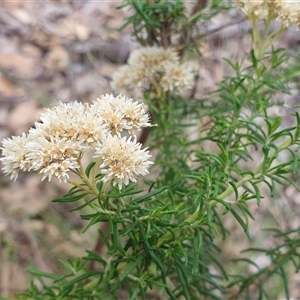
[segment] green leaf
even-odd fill
[[[231,208],[231,203],[225,201],[219,198],[215,198],[215,197],[211,199],[211,201],[215,201],[221,203],[222,205],[226,207],[226,209],[230,210]]]
[[[119,282],[121,282],[125,279],[126,279],[129,274],[137,267],[144,258],[144,255],[142,255],[138,256],[135,260],[135,261],[128,265],[128,266],[121,275],[119,279]]]
[[[260,268],[255,262],[250,259],[246,258],[239,258],[235,259],[232,259],[232,261],[237,262],[243,261],[248,263],[254,266],[258,269]]]
[[[195,277],[196,278],[207,282],[212,285],[215,289],[222,290],[222,286],[221,286],[216,282],[213,280],[212,281],[212,277],[211,274],[196,274]],[[221,277],[220,280],[222,279]]]
[[[242,211],[246,219],[247,217],[248,216],[253,220],[255,220],[254,216],[252,214],[244,204],[236,203],[237,207]]]
[[[222,167],[222,169],[225,169],[225,167],[224,163],[220,157],[216,155],[206,152],[199,152],[197,156],[201,157],[202,156],[208,157],[215,161],[216,163]]]
[[[241,251],[242,252],[260,252],[265,253],[268,251],[266,250],[261,248],[257,248],[253,247],[252,248],[248,248]]]
[[[283,282],[284,288],[286,299],[290,299],[289,290],[289,281],[287,277],[283,267],[281,266],[279,269],[280,274],[281,272],[281,277]]]
[[[83,258],[83,259],[93,261],[97,261],[105,267],[107,266],[107,262],[97,253],[93,251],[89,250],[86,250],[86,251],[88,254],[88,256]]]
[[[122,191],[118,190],[113,190],[108,193],[108,196],[111,198],[119,198],[131,195],[139,194],[140,193],[145,191],[143,190],[136,190],[137,184],[131,184],[133,185],[129,185],[127,188],[120,190]],[[118,187],[115,188],[118,189]]]
[[[76,196],[69,196],[67,195],[62,198],[57,198],[51,201],[54,202],[59,202],[63,203],[74,202],[79,200],[83,198],[87,195],[88,195],[88,193],[84,193]]]
[[[281,131],[277,132],[273,134],[269,137],[269,141],[272,142],[282,138],[283,136],[287,136],[291,138],[291,141],[294,141],[294,138],[292,132],[293,128],[287,128],[289,129],[285,129]]]
[[[277,233],[274,237],[286,236],[287,235],[293,233],[300,233],[300,228],[296,228],[298,229],[293,229],[288,231]]]
[[[77,207],[70,210],[68,211],[71,212],[78,211],[83,209],[83,208],[87,206],[91,206],[92,205],[90,204],[98,198],[94,198],[88,201],[85,199],[86,203],[83,204]]]
[[[245,223],[235,210],[233,208],[230,210],[233,215],[238,222],[244,230],[244,231],[246,234],[249,240],[251,240],[251,239],[248,229],[247,223]]]
[[[253,65],[253,69],[256,70],[257,70],[258,60],[256,58],[254,51],[254,49],[251,49],[250,53],[250,57]]]
[[[253,187],[255,191],[255,196],[257,200],[257,205],[259,208],[261,201],[261,196],[259,188],[258,189],[257,184],[251,181],[250,182],[250,183]]]
[[[91,215],[92,216],[92,220],[89,223],[85,228],[83,231],[83,233],[87,232],[88,229],[95,224],[102,221],[102,220],[107,221],[109,217],[109,215],[104,215],[100,213],[95,213],[97,214],[89,215],[81,216],[83,220],[84,218],[89,219]]]
[[[74,186],[74,187],[70,189],[67,195],[68,196],[70,196],[75,194],[79,192],[82,192],[82,189],[81,189],[76,186]]]
[[[273,180],[271,180],[271,183],[269,182],[265,179],[262,181],[267,185],[270,190],[271,194],[271,197],[274,197],[275,191],[275,185]]]
[[[192,270],[193,274],[197,274],[198,270],[199,258],[202,249],[202,245],[203,241],[201,231],[197,228],[195,228],[195,237],[192,241],[193,249],[193,268]]]
[[[161,28],[162,26],[161,24],[155,21],[150,19],[144,12],[142,7],[140,7],[140,4],[138,0],[132,0],[132,4],[142,19],[143,21],[144,19],[145,23],[157,28]]]
[[[174,256],[175,264],[177,270],[178,278],[179,282],[181,283],[180,286],[182,287],[184,296],[185,296],[185,299],[190,300],[191,298],[190,289],[191,291],[189,281],[186,275],[186,273],[183,266],[182,265],[181,259],[176,256]]]
[[[211,223],[213,218],[213,214],[212,209],[209,203],[205,202],[205,204],[207,215],[207,219],[208,223]]]
[[[265,119],[266,125],[267,123],[268,132],[268,136],[269,136],[275,132],[279,127],[282,123],[282,119],[284,119],[280,116],[276,116],[271,122],[267,119]]]
[[[139,286],[137,286],[133,292],[129,294],[131,295],[129,299],[129,300],[133,300],[137,299],[138,292],[141,290],[142,290],[144,289]],[[145,297],[142,297],[142,299],[145,299]]]
[[[143,227],[143,225],[141,222],[137,225],[139,225],[139,230],[141,237],[142,242],[144,249],[148,255],[152,258],[153,261],[157,266],[160,270],[163,270],[163,264],[152,249],[150,244],[145,233],[145,231]]]
[[[262,127],[263,126],[261,126],[257,124],[252,120],[240,120],[241,123],[244,123],[250,126],[252,126],[256,128],[261,134],[262,135],[257,134],[259,133],[253,130],[251,132],[260,140],[262,144],[265,144],[267,137]],[[249,130],[251,130],[251,127],[248,127]]]
[[[255,176],[253,172],[249,170],[244,170],[241,172],[240,173],[241,176],[248,175],[249,175],[254,178],[254,176]]]
[[[282,181],[277,178],[279,178],[283,179],[283,180],[288,182],[295,187],[295,188],[299,193],[300,191],[300,186],[294,182],[294,181],[287,177],[282,175],[277,174],[276,176],[278,177],[273,176],[269,176],[271,179],[277,182],[282,185],[284,185],[286,184]]]
[[[238,190],[234,182],[230,181],[229,182],[229,183],[232,187],[233,188],[235,193],[235,197],[236,201],[237,201],[239,197],[238,192]]]
[[[213,253],[210,253],[209,251],[207,252],[206,253],[212,261],[213,262],[215,263],[221,272],[223,276],[226,279],[224,280],[228,280],[228,277],[225,269],[222,263],[217,259]]]
[[[86,176],[89,178],[90,174],[90,173],[92,169],[95,165],[96,163],[95,162],[91,162],[87,167],[85,171]]]
[[[217,145],[221,151],[221,155],[222,161],[223,166],[226,166],[228,163],[228,153],[222,144],[217,142]]]
[[[296,172],[298,169],[299,163],[298,158],[293,150],[292,150],[288,148],[285,150],[288,150],[290,153],[292,157],[292,169],[293,173],[297,173]]]
[[[74,286],[75,284],[84,280],[95,275],[99,275],[103,273],[104,272],[97,270],[93,270],[95,271],[90,271],[80,275],[76,277],[72,280],[64,284],[64,288],[68,288]]]
[[[55,280],[57,280],[61,277],[60,276],[53,274],[44,272],[37,270],[32,264],[27,270],[30,274],[43,277],[48,278]]]
[[[165,186],[150,192],[143,196],[133,199],[134,202],[139,203],[143,202],[150,201],[152,197],[163,192],[168,189],[169,189],[169,186]]]
[[[124,257],[128,256],[122,245],[120,241],[119,231],[118,228],[118,224],[114,222],[112,218],[109,219],[109,225],[111,229],[112,227],[112,233],[113,243],[119,251]]]

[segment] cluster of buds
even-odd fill
[[[238,9],[239,7],[249,18],[253,19],[261,20],[269,18],[278,20],[282,23],[284,27],[290,27],[295,25],[300,29],[300,1],[296,0],[254,0],[256,1],[250,0],[237,0]]]
[[[114,75],[112,79],[112,87],[116,90],[121,91],[134,89],[137,86],[142,86],[144,82],[146,84],[157,82],[161,86],[164,91],[171,91],[176,90],[179,92],[192,87],[194,83],[194,77],[190,67],[186,64],[179,64],[179,57],[174,48],[150,47],[146,47],[133,51],[128,61],[128,64],[120,68]]]
[[[141,149],[141,144],[136,142],[136,133],[143,127],[152,126],[149,122],[149,116],[144,105],[122,95],[115,97],[109,94],[100,96],[92,105],[77,102],[61,103],[41,114],[41,121],[35,123],[35,128],[31,128],[27,134],[24,133],[20,136],[15,136],[3,140],[2,156],[3,171],[14,179],[18,177],[19,171],[38,171],[42,176],[43,181],[46,177],[50,181],[53,176],[64,182],[69,180],[69,171],[76,171],[80,166],[80,161],[84,153],[90,149],[94,149],[94,156],[99,162],[100,171],[103,175],[102,180],[106,182],[112,181],[113,185],[117,184],[121,188],[123,184],[127,185],[130,181],[135,182],[137,175],[147,175],[149,165],[153,163],[147,160],[151,157],[146,148]]]

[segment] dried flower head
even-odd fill
[[[179,90],[184,90],[192,87],[194,82],[194,77],[192,72],[189,67],[185,64],[179,65],[172,65],[166,68],[165,72],[160,81],[160,84],[165,91],[171,91],[175,88]]]
[[[170,65],[177,64],[179,60],[178,54],[176,52],[174,48],[150,47],[145,47],[147,48],[142,48],[134,51],[131,55],[128,61],[129,65],[142,68],[146,71],[144,76],[149,76],[155,73],[155,72],[159,72],[163,71],[166,66]]]
[[[191,84],[185,85],[186,84],[178,85],[178,77],[174,73],[182,73],[184,67],[180,68],[179,57],[174,48],[150,47],[137,49],[132,53],[128,61],[128,65],[122,67],[113,75],[112,86],[115,90],[122,91],[125,89],[131,90],[145,83],[156,81],[160,83],[163,77],[166,83],[163,88],[166,90],[172,90],[177,87],[185,88]],[[192,82],[191,78],[193,78],[192,72],[188,69],[184,72],[189,80],[189,83]],[[169,73],[172,77],[166,79]],[[179,72],[175,72],[176,69]],[[174,72],[170,71],[174,70]]]
[[[132,89],[133,87],[141,85],[141,82],[144,76],[140,74],[143,72],[138,72],[132,67],[134,66],[126,65],[119,68],[119,69],[113,76],[113,80],[111,84],[113,89],[118,91],[122,91],[128,89]]]
[[[149,122],[149,115],[146,111],[146,108],[144,104],[133,101],[133,99],[120,95],[116,97],[112,95],[107,94],[101,96],[96,100],[92,106],[92,110],[99,115],[103,122],[105,124],[112,135],[120,134],[123,130],[127,130],[130,134],[134,134],[138,131],[143,127],[147,127],[151,125]]]
[[[130,181],[135,182],[138,175],[144,175],[148,174],[148,166],[154,163],[148,160],[151,156],[147,150],[147,148],[141,149],[142,145],[129,137],[127,140],[126,137],[120,138],[117,136],[108,136],[106,140],[101,143],[96,147],[95,158],[100,157],[104,162],[100,165],[101,173],[106,175],[101,179],[105,182],[109,182],[112,181],[113,185],[118,185],[121,190],[123,184],[128,185]]]
[[[267,19],[270,13],[269,8],[267,1],[268,0],[238,0],[237,3],[237,7],[243,11],[249,18],[255,17],[258,20]]]
[[[290,27],[296,25],[300,29],[300,2],[297,0],[237,0],[237,6],[250,18],[254,18],[258,20],[266,19],[269,17],[275,18],[282,23],[284,27]]]
[[[297,0],[277,0],[276,3],[276,10],[275,8],[277,15],[278,15],[277,20],[281,21],[284,27],[290,27],[296,25],[299,29],[300,21],[300,2]]]

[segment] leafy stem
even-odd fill
[[[247,175],[240,180],[236,183],[235,182],[235,187],[238,188],[242,186],[246,183],[254,179],[256,174],[258,178],[259,177],[264,174],[261,173],[261,172],[264,166],[264,162],[263,162],[255,168],[252,172],[253,175]],[[234,192],[234,188],[230,185],[224,192],[220,194],[218,198],[223,200],[223,201],[231,203],[231,202],[224,199],[225,198]],[[278,150],[281,151],[288,148],[292,145],[292,141],[293,142],[291,138],[287,138],[279,147]],[[212,200],[208,203],[212,206],[216,205],[219,202],[215,200]],[[270,159],[276,158],[275,157],[275,153],[271,154]]]
[[[92,180],[91,182],[90,180],[87,176],[85,172],[84,168],[81,161],[81,158],[78,159],[79,169],[79,174],[82,180],[89,188],[90,189],[90,193],[96,196],[98,196],[99,192],[95,186]]]
[[[172,233],[170,232],[165,233],[164,235],[159,238],[156,244],[157,249],[159,247],[171,238],[175,234],[180,231],[180,229],[184,226],[191,226],[194,221],[199,217],[199,213],[200,207],[198,206],[194,213],[193,213],[183,221],[181,222],[180,226],[174,228]],[[235,185],[236,188],[243,186],[245,183],[249,182],[255,178],[255,176],[259,177],[264,174],[262,174],[264,164],[263,161],[260,165],[255,168],[252,172],[253,175],[247,175],[237,182]],[[224,199],[235,191],[235,189],[231,186],[218,196],[218,198],[225,202],[229,203],[233,203],[230,201]],[[279,151],[281,151],[290,147],[291,146],[293,142],[292,138],[287,138],[279,147]],[[210,206],[211,207],[215,206],[218,202],[219,201],[213,200],[212,200],[208,202]],[[271,158],[276,156],[274,152],[272,155],[271,153]]]

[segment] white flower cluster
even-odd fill
[[[24,133],[20,136],[4,139],[1,159],[4,173],[10,174],[11,179],[16,179],[20,170],[25,171],[38,171],[42,176],[43,181],[46,177],[50,181],[53,176],[66,183],[69,177],[68,172],[79,168],[79,162],[84,152],[88,149],[95,149],[95,158],[102,160],[100,171],[105,176],[101,179],[105,182],[110,181],[121,188],[123,183],[127,185],[129,181],[136,182],[136,175],[147,175],[149,165],[153,163],[147,160],[151,157],[146,148],[141,150],[141,144],[136,142],[136,133],[143,127],[152,126],[149,122],[149,116],[144,105],[122,95],[116,97],[107,94],[101,96],[91,105],[76,102],[66,103],[61,103],[40,115],[41,122],[35,123],[35,128],[31,128],[28,134]],[[127,138],[122,136],[123,132],[132,134]]]
[[[276,2],[276,6],[277,20],[281,21],[285,27],[290,27],[296,25],[300,30],[300,1],[298,0],[278,0],[274,2]]]
[[[187,64],[179,64],[179,56],[173,48],[151,47],[146,47],[134,51],[131,55],[128,61],[128,64],[120,68],[114,75],[112,79],[112,87],[118,91],[122,91],[128,89],[132,89],[137,86],[141,86],[144,82],[151,82],[153,79],[158,82],[165,91],[171,91],[175,89],[181,91],[192,87],[194,83],[194,77],[192,72]]]
[[[237,6],[250,18],[254,17],[258,20],[268,19],[268,17],[275,18],[282,23],[284,27],[290,27],[296,25],[300,28],[300,0],[237,0]]]
[[[268,4],[266,0],[238,0],[237,3],[237,7],[240,8],[250,19],[253,15],[257,20],[267,19],[269,15],[269,8]]]

